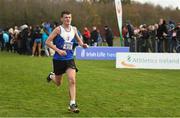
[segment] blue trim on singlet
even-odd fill
[[[66,50],[67,55],[65,56],[63,56],[59,55],[56,51],[53,57],[54,60],[69,60],[73,59],[73,50]],[[54,43],[58,49],[63,50],[65,50],[63,48],[64,42],[65,40],[59,35],[57,35],[54,41]],[[75,35],[74,37],[71,41],[72,43],[75,42]]]

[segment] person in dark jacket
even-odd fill
[[[157,30],[157,36],[159,41],[158,42],[158,52],[164,52],[165,48],[164,43],[168,42],[164,40],[166,40],[167,32],[166,21],[162,19],[160,19],[159,26],[159,28]]]
[[[128,31],[127,35],[130,48],[130,52],[135,52],[135,41],[133,37],[134,35],[134,27],[129,20],[128,22],[127,20],[126,28],[127,26]]]
[[[41,41],[42,39],[41,28],[38,26],[37,25],[34,31],[34,44],[33,45],[32,56],[36,55],[35,54],[36,48],[38,48],[38,56],[41,56],[41,48],[42,42]]]
[[[26,43],[28,39],[28,25],[23,25],[19,28],[21,29],[19,36],[20,34],[20,47],[19,54],[26,54],[27,52],[27,47]]]
[[[105,33],[105,39],[108,45],[109,46],[113,46],[113,40],[114,38],[112,30],[107,26],[104,27]]]
[[[93,27],[93,31],[91,33],[91,38],[90,45],[93,46],[97,46],[98,44],[98,37],[99,35],[96,27],[94,25]]]

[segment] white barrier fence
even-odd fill
[[[116,68],[127,68],[144,69],[180,69],[180,54],[176,53],[116,53]]]

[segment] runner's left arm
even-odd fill
[[[76,26],[75,28],[74,26],[75,36],[79,45],[84,48],[88,48],[88,45],[84,43],[83,42],[81,38],[80,38],[78,34]]]

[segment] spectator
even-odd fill
[[[14,29],[14,42],[13,40],[14,44],[14,52],[19,52],[19,49],[20,45],[19,47],[20,43],[19,38],[19,32],[21,31],[19,31],[17,26],[15,26]]]
[[[52,31],[52,27],[50,23],[49,22],[45,22],[44,25],[44,26],[48,32],[50,34]]]
[[[148,28],[149,36],[148,40],[149,44],[148,42],[151,52],[155,52],[155,45],[156,33],[155,26],[154,25],[150,25]]]
[[[26,44],[27,46],[28,37],[29,29],[28,31],[28,26],[26,25],[22,25],[20,28],[20,52],[18,53],[22,54],[26,54],[27,52],[27,47]]]
[[[176,38],[175,25],[174,24],[170,22],[168,25],[168,33],[167,31],[168,35],[167,33],[168,47],[168,52],[173,53],[174,48],[175,50],[176,44]]]
[[[34,40],[35,38],[32,50],[32,56],[34,56],[35,54],[36,48],[38,48],[38,54],[36,55],[40,56],[41,56],[41,44],[42,46],[41,42],[42,44],[41,40],[42,36],[40,32],[41,32],[41,30],[39,26],[36,26],[35,30],[34,31]]]
[[[46,56],[51,56],[51,55],[50,51],[48,47],[45,43],[49,35],[47,28],[44,27],[43,29],[42,40],[42,48],[45,52]]]
[[[128,39],[128,35],[126,34],[128,34],[128,30],[126,26],[123,26],[122,29],[122,33],[124,41],[124,46],[128,47],[130,42]]]
[[[96,27],[94,25],[93,27],[93,31],[91,33],[91,38],[90,45],[93,46],[98,46],[98,32]]]
[[[130,50],[131,52],[135,52],[135,40],[133,38],[134,32],[134,28],[132,24],[131,25],[130,21],[128,21],[127,24],[128,33],[127,36],[130,43]]]
[[[141,37],[142,41],[141,45],[142,47],[141,48],[141,52],[148,52],[148,48],[152,48],[150,46],[150,42],[148,42],[149,36],[149,34],[147,30],[147,26],[145,24],[141,27],[140,31],[141,29]]]
[[[114,37],[111,29],[107,26],[104,27],[105,33],[105,39],[108,45],[109,46],[113,46],[113,39]]]
[[[159,26],[157,30],[158,44],[158,52],[164,52],[165,50],[165,44],[164,46],[167,34],[167,32],[166,21],[162,19],[160,19],[159,24]]]
[[[100,30],[98,30],[98,46],[103,46],[103,42],[104,42],[100,32]]]
[[[10,49],[11,53],[13,51],[14,43],[14,32],[13,28],[10,28],[8,31],[10,39],[9,42],[9,47],[8,52]]]
[[[32,48],[33,40],[32,42],[33,36],[32,31],[33,33],[32,29],[33,30],[32,26],[30,26],[29,25],[28,30],[27,34],[28,32],[28,37],[26,42],[27,52],[28,55],[32,54]]]
[[[84,43],[88,44],[89,46],[90,42],[90,38],[91,36],[90,32],[87,27],[85,27],[83,33],[83,37]]]
[[[9,44],[10,39],[9,34],[6,28],[3,33],[4,46],[7,51],[9,51],[9,47],[10,43]]]

